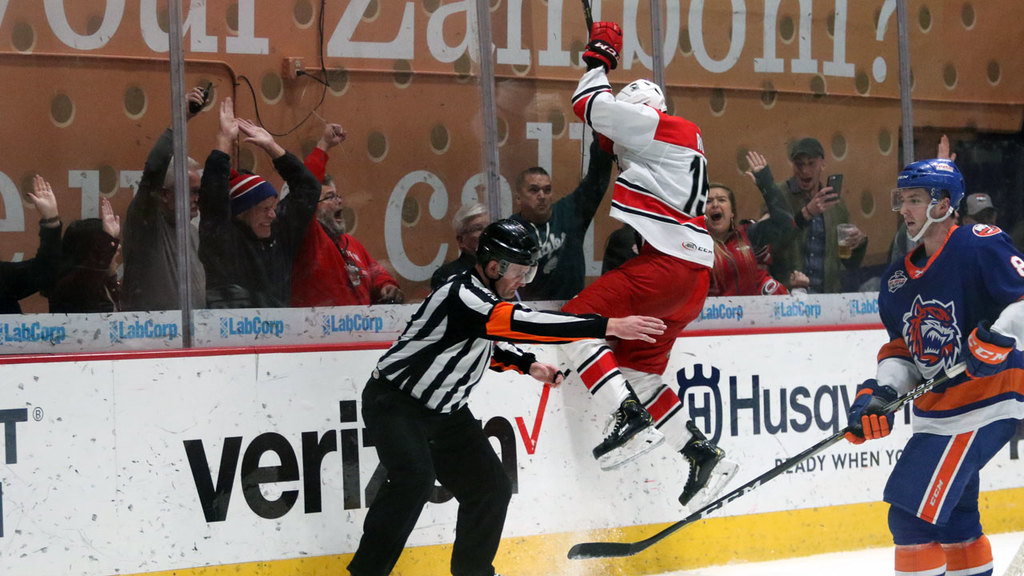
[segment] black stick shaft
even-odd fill
[[[730,502],[739,498],[780,475],[804,460],[826,449],[844,437],[850,426],[847,427],[822,440],[764,473],[696,511],[688,516],[646,539],[634,543],[614,542],[592,542],[575,544],[567,554],[570,559],[601,558],[630,556],[640,552],[686,526],[711,514]],[[905,404],[922,395],[937,386],[945,383],[964,371],[964,364],[956,366],[946,373],[921,384],[884,407],[882,413],[889,413],[902,408]]]
[[[591,7],[590,0],[582,0],[583,11],[587,28],[588,35],[593,27],[593,20]]]

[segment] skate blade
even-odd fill
[[[599,466],[606,471],[615,469],[645,454],[660,445],[665,439],[664,435],[652,426],[650,426],[639,432],[622,446],[603,455],[598,460]]]
[[[716,465],[707,484],[694,496],[685,508],[691,513],[704,507],[717,497],[735,475],[738,469],[738,464],[731,460],[723,458]]]

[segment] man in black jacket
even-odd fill
[[[216,146],[207,159],[202,179],[199,201],[200,219],[200,257],[207,271],[207,299],[209,308],[274,308],[289,306],[292,263],[307,227],[314,217],[322,186],[300,159],[283,149],[266,130],[246,120],[235,118],[231,98],[225,98],[220,107],[220,130]],[[279,202],[277,189],[256,174],[239,174],[230,168],[232,144],[240,133],[245,137],[243,142],[253,144],[266,152],[290,189],[289,195]]]
[[[536,279],[520,290],[519,297],[524,300],[569,300],[583,289],[586,273],[583,243],[586,232],[592,221],[608,187],[611,177],[612,155],[600,147],[599,138],[595,135],[590,151],[590,159],[587,172],[575,190],[556,202],[552,202],[552,187],[550,175],[541,167],[528,168],[518,176],[514,195],[519,210],[511,218],[523,224],[540,247],[541,254]]]
[[[135,311],[175,310],[179,307],[176,221],[174,192],[175,188],[174,171],[169,169],[173,151],[173,133],[169,127],[159,137],[148,155],[138,189],[128,208],[123,233],[124,274],[121,295],[121,310]],[[205,272],[198,255],[199,236],[193,225],[189,226],[187,248],[190,276],[190,296],[193,308],[204,308],[206,303],[205,287],[206,283]],[[190,220],[198,215],[197,205],[201,175],[201,165],[191,158],[187,158],[188,183],[191,199]],[[195,87],[186,95],[189,105],[186,120],[193,118],[199,111],[204,101],[203,88]]]

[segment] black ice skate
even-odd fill
[[[634,459],[658,446],[664,439],[663,435],[652,426],[654,420],[644,407],[634,398],[629,398],[623,402],[614,414],[606,438],[592,452],[602,469],[610,470]]]
[[[686,425],[692,436],[681,452],[690,465],[688,478],[683,491],[679,498],[680,503],[685,507],[693,500],[694,508],[702,507],[717,495],[736,472],[738,466],[735,462],[725,459],[725,452],[705,437],[691,420]],[[697,495],[701,496],[694,500]]]

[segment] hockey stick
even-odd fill
[[[1024,542],[1022,542],[1015,555],[1008,567],[1003,576],[1020,576],[1024,575]]]
[[[849,429],[847,426],[743,485],[694,512],[688,516],[646,539],[636,542],[588,542],[574,545],[568,553],[568,559],[580,559],[622,557],[635,555],[660,541],[682,528],[708,516],[725,505],[745,495],[809,458],[841,440]],[[883,408],[884,413],[894,412],[902,408],[905,404],[957,376],[964,371],[964,364],[959,364],[945,374],[923,383],[890,403]]]
[[[587,27],[588,35],[593,27],[593,20],[590,0],[582,0],[583,10]]]

